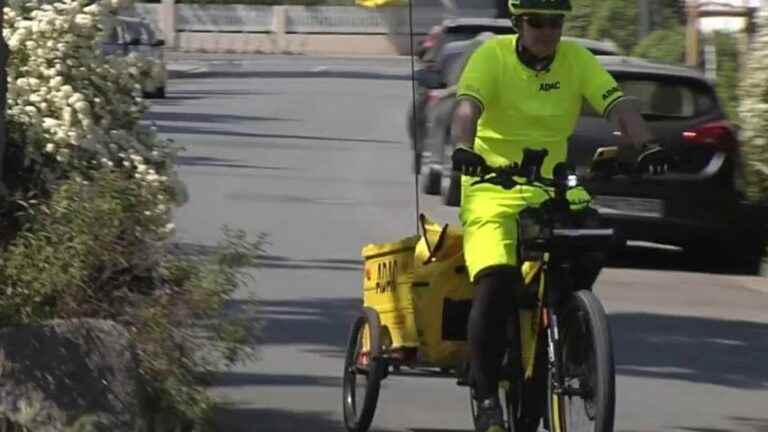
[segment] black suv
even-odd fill
[[[635,179],[619,177],[607,180],[593,180],[587,185],[594,198],[594,204],[605,218],[629,239],[676,245],[698,254],[725,260],[743,257],[760,257],[763,253],[768,212],[765,207],[747,204],[743,192],[741,149],[737,132],[727,120],[712,84],[698,71],[683,67],[658,64],[626,57],[599,57],[601,62],[616,79],[626,94],[637,98],[643,115],[657,137],[667,145],[677,162],[675,169],[667,175]],[[577,127],[569,142],[568,161],[585,171],[597,147],[617,145],[620,138],[613,126],[590,110],[586,105]]]
[[[642,113],[655,135],[667,145],[677,162],[675,169],[667,175],[637,178],[591,179],[586,186],[593,196],[595,205],[607,222],[619,229],[626,239],[675,245],[708,259],[742,260],[760,257],[764,251],[768,221],[768,207],[746,203],[743,189],[741,150],[737,132],[727,120],[712,83],[697,70],[684,67],[650,62],[642,59],[617,56],[598,56],[599,61],[614,76],[626,95],[636,98]],[[443,195],[447,205],[458,205],[459,185],[451,171],[449,156],[453,149],[447,139],[456,94],[445,91],[439,98],[434,98],[432,111],[438,115],[430,120],[434,126],[443,128],[442,138],[436,137],[426,146],[432,150],[425,165],[424,192]],[[619,145],[621,136],[614,126],[593,111],[586,101],[574,134],[569,139],[568,160],[582,172],[587,171],[597,148]]]

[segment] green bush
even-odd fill
[[[156,207],[151,191],[119,170],[100,170],[90,179],[68,179],[56,186],[49,200],[20,202],[19,219],[22,229],[8,245],[0,261],[0,279],[7,295],[0,296],[0,325],[28,324],[53,319],[99,318],[120,321],[129,331],[137,348],[140,369],[155,408],[163,415],[202,427],[208,424],[212,403],[201,386],[205,373],[228,365],[248,355],[254,334],[249,316],[225,317],[221,311],[238,286],[245,282],[247,267],[253,265],[261,249],[261,239],[249,242],[243,232],[225,228],[223,241],[210,257],[175,254],[168,247],[169,230],[162,234],[167,219]]]
[[[670,30],[658,30],[650,34],[635,47],[632,52],[633,56],[641,57],[656,61],[668,63],[679,63],[684,60],[685,48],[685,30],[681,26]]]
[[[7,145],[0,205],[0,291],[0,325],[33,324],[52,319],[102,318],[122,323],[130,333],[138,351],[139,367],[155,409],[172,424],[185,423],[203,429],[208,423],[212,402],[202,387],[208,371],[218,369],[248,356],[256,322],[248,316],[226,317],[222,311],[237,287],[244,283],[247,269],[261,252],[262,240],[249,241],[243,232],[225,229],[222,242],[209,257],[179,254],[172,249],[172,207],[185,201],[184,190],[174,166],[179,148],[158,137],[157,131],[140,123],[149,105],[141,96],[141,85],[147,60],[138,56],[104,56],[99,42],[112,23],[119,1],[49,0],[16,0],[6,3],[4,30],[10,53],[8,67]]]
[[[737,91],[739,98],[738,114],[742,128],[743,155],[745,159],[745,173],[748,196],[755,201],[764,201],[768,195],[768,114],[768,81],[766,77],[768,73],[768,12],[764,9],[759,12],[757,19],[758,31],[748,52],[743,73],[740,77]]]
[[[737,91],[741,58],[738,45],[739,41],[735,35],[728,33],[717,32],[713,36],[712,42],[715,48],[716,56],[716,72],[717,76],[716,89],[728,118],[739,124],[738,113],[738,108],[739,100]]]
[[[625,0],[606,0],[599,3],[596,10],[588,31],[587,37],[596,40],[608,39],[612,40],[620,47],[623,52],[629,52],[634,45],[637,39],[637,9],[635,5],[627,5]]]

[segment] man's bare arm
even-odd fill
[[[615,125],[625,138],[638,149],[643,144],[655,138],[645,121],[640,114],[636,99],[629,97],[625,97],[618,101],[610,110],[607,116],[610,121]]]
[[[462,145],[473,149],[477,128],[477,124],[482,112],[482,107],[479,102],[469,97],[462,97],[459,100],[452,119],[451,134],[451,141],[455,146]]]

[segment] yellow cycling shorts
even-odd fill
[[[460,215],[464,233],[463,240],[464,256],[470,278],[473,282],[476,275],[485,268],[502,265],[518,266],[518,234],[517,215],[524,209],[531,206],[537,207],[555,193],[550,189],[545,191],[537,187],[519,186],[507,191],[497,186],[483,184],[465,189],[470,184],[466,178],[463,183],[462,205]],[[591,202],[591,198],[584,188],[577,187],[568,191],[567,197],[573,210],[584,208]]]

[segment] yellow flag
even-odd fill
[[[355,0],[356,5],[371,8],[383,7],[394,6],[402,6],[408,4],[408,0]]]

